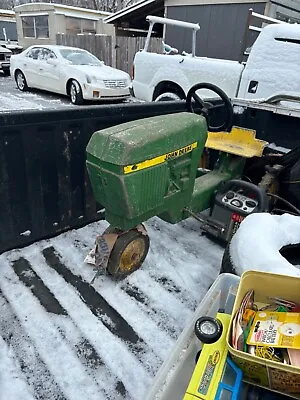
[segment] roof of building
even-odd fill
[[[0,14],[5,14],[14,16],[15,14],[15,12],[11,10],[4,9],[0,9]]]
[[[141,0],[107,17],[102,20],[106,23],[110,23],[118,26],[119,27],[137,29],[147,30],[149,25],[145,18],[148,14],[164,17],[164,0]]]
[[[48,9],[57,9],[70,11],[77,12],[82,12],[86,13],[97,14],[103,16],[110,16],[112,13],[104,11],[91,9],[87,8],[77,7],[53,3],[40,2],[37,2],[33,3],[27,3],[20,5],[14,7],[14,10],[19,11],[23,11],[23,9],[28,9],[26,8],[31,7],[35,8],[38,6],[46,7]]]

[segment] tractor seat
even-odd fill
[[[234,126],[230,132],[218,132],[216,133],[208,132],[208,137],[206,142],[205,147],[236,155],[247,158],[250,158],[256,156],[261,157],[263,152],[264,147],[269,143],[267,142],[256,138],[256,131],[254,130],[247,129]]]

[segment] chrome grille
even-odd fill
[[[104,80],[105,87],[108,88],[125,88],[126,86],[126,80]]]

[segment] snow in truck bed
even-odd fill
[[[142,400],[157,371],[172,349],[177,338],[187,323],[210,285],[218,275],[223,249],[201,234],[198,222],[190,219],[175,225],[167,224],[155,217],[146,223],[151,242],[149,253],[141,269],[119,282],[114,282],[107,276],[101,276],[92,285],[88,284],[94,275],[93,267],[83,263],[85,256],[92,247],[96,235],[102,232],[108,225],[105,221],[94,223],[81,229],[70,231],[54,238],[36,243],[23,249],[10,251],[0,255],[0,292],[1,312],[0,335],[0,400],[59,399],[81,400],[124,399]]]

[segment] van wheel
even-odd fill
[[[72,80],[70,84],[70,88],[69,93],[70,91],[70,97],[72,104],[76,105],[80,105],[84,103],[83,95],[82,94],[82,90],[79,83],[75,80]]]
[[[195,334],[200,341],[206,344],[210,344],[214,343],[219,340],[222,334],[223,329],[223,325],[222,324],[218,319],[206,316],[205,317],[201,317],[196,321],[194,329],[195,333]]]
[[[174,101],[183,100],[177,93],[169,92],[164,92],[156,97],[155,102],[164,101]]]
[[[24,91],[28,90],[28,87],[25,76],[24,75],[19,69],[15,74],[15,79],[17,87],[20,91]]]

